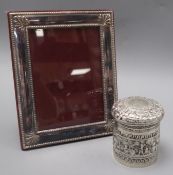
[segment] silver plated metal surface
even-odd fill
[[[157,160],[160,136],[160,122],[164,115],[164,111],[160,104],[154,100],[143,97],[130,97],[125,99],[120,100],[113,105],[112,110],[112,114],[114,118],[113,129],[113,152],[114,156],[118,161],[124,165],[131,167],[143,167],[148,166],[152,164]]]
[[[113,100],[117,98],[117,87],[115,54],[114,31],[114,23],[113,12],[108,10],[96,10],[88,11],[51,11],[11,12],[8,13],[9,24],[11,44],[13,69],[14,75],[16,97],[18,117],[21,140],[21,146],[23,150],[57,144],[80,140],[104,136],[112,134],[112,129],[109,128],[109,124],[112,120],[111,112],[111,108],[113,104]],[[37,118],[35,110],[35,101],[34,96],[32,75],[31,68],[32,70],[30,55],[30,47],[28,39],[28,28],[43,28],[80,27],[85,27],[100,26],[100,40],[102,60],[103,84],[104,115],[104,121],[60,128],[38,131],[37,126]]]

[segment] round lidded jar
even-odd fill
[[[113,104],[112,110],[112,114],[114,118],[113,135],[113,149],[114,157],[121,163],[127,166],[132,167],[142,167],[149,166],[157,160],[160,135],[160,122],[164,115],[164,111],[162,107],[159,103],[154,100],[143,97],[129,97],[118,101],[118,102]]]

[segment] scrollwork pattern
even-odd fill
[[[114,104],[112,110],[112,114],[117,121],[121,123],[132,124],[138,125],[141,124],[145,125],[148,124],[148,125],[152,123],[152,124],[159,123],[163,117],[164,113],[164,111],[162,107],[159,103],[154,100],[145,98],[146,97],[130,97],[125,100],[123,99]],[[134,99],[140,99],[147,102],[148,104],[148,105],[143,107],[143,108],[138,109],[134,108],[131,106],[129,106],[128,101]]]
[[[15,27],[20,29],[24,29],[25,27],[29,25],[29,20],[24,16],[15,16],[13,17],[14,25]]]

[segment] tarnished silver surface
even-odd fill
[[[112,134],[112,129],[106,130],[109,128],[109,124],[112,120],[111,112],[111,108],[113,104],[113,99],[117,99],[116,70],[114,39],[114,23],[113,12],[108,10],[93,10],[89,11],[86,10],[82,11],[52,11],[10,12],[8,13],[10,33],[12,54],[13,69],[14,75],[16,96],[21,142],[22,149],[30,149],[50,145],[98,137]],[[34,97],[30,56],[30,47],[28,37],[28,28],[58,28],[67,27],[65,28],[74,27],[92,27],[94,26],[100,26],[100,40],[102,60],[103,84],[104,115],[104,121],[99,122],[54,129],[38,131],[37,126],[37,118],[35,110],[35,101]]]
[[[123,99],[114,104],[112,110],[112,114],[114,118],[113,128],[113,153],[115,158],[121,163],[127,166],[132,167],[143,167],[148,166],[152,164],[157,160],[159,143],[160,135],[160,122],[164,115],[164,111],[160,104],[154,100],[143,97],[128,97],[130,98]]]

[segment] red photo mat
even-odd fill
[[[101,57],[100,40],[100,31],[99,27],[74,27],[70,28],[58,28],[36,29],[29,29],[28,32],[30,48],[30,55],[32,68],[33,86],[35,98],[35,105],[38,124],[38,130],[45,130],[84,124],[102,121],[104,120],[103,90]]]

